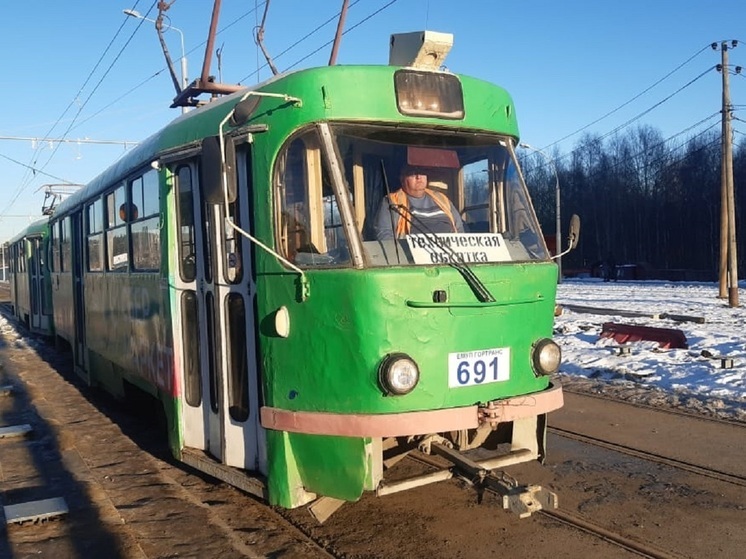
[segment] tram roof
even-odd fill
[[[217,134],[219,123],[249,91],[285,94],[302,100],[301,112],[294,112],[283,122],[283,131],[287,133],[289,127],[320,121],[368,121],[451,127],[478,132],[497,132],[518,138],[518,131],[513,102],[508,92],[501,87],[479,79],[456,74],[464,89],[464,118],[457,121],[431,117],[409,117],[401,114],[396,107],[393,75],[403,68],[394,66],[336,65],[294,71],[276,76],[266,81],[231,94],[181,115],[130,150],[80,190],[65,200],[56,208],[55,216],[63,216],[85,200],[98,196],[136,171],[147,167],[166,151],[192,145],[196,147],[203,138]],[[255,111],[256,117],[251,123],[273,123],[279,113],[280,105],[288,103],[278,98],[265,98],[259,107],[271,106],[274,111]]]
[[[48,222],[48,218],[44,217],[31,223],[9,240],[8,243],[12,244],[24,238],[36,236],[44,236],[47,230]]]

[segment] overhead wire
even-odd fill
[[[137,27],[130,36],[121,48],[116,56],[80,107],[61,137],[66,138],[80,114],[95,93],[108,75],[126,48],[133,39],[135,34],[144,20],[141,20]],[[28,186],[29,180],[23,180],[5,207],[0,213],[0,217],[9,210]],[[42,166],[37,168],[29,166],[34,174],[44,170],[49,164],[59,149],[62,144],[61,142],[56,144],[46,161]],[[122,24],[107,48],[100,58],[86,80],[86,84],[90,81],[91,77],[115,39],[119,34],[124,24]],[[144,17],[150,13],[157,4],[157,0],[154,0]],[[75,101],[75,99],[64,112],[66,113],[69,108]],[[48,134],[57,126],[55,124]]]
[[[70,129],[71,131],[83,125],[103,112],[110,107],[118,104],[123,99],[155,78],[168,69],[164,67],[152,75],[141,82],[107,104],[94,113],[88,116],[84,119],[80,121]]]
[[[636,100],[648,92],[667,79],[706,50],[711,47],[711,43],[702,48],[664,76],[642,91],[624,103],[595,120],[546,146],[541,149],[545,150],[585,130],[612,115]]]
[[[20,166],[25,167],[30,170],[37,174],[43,175],[49,177],[67,184],[74,184],[73,181],[70,181],[45,172],[30,165],[25,164],[15,159],[1,153],[0,152],[0,157]],[[3,211],[0,215],[0,219],[7,215]]]
[[[79,116],[121,55],[132,40],[145,19],[140,18],[140,22],[92,91],[81,105],[62,136],[64,138],[73,130],[94,118],[162,73],[167,69],[162,68],[123,94],[83,120],[79,120]],[[75,95],[72,100],[43,137],[47,138],[53,132],[81,95],[83,91],[90,81],[124,27],[126,20],[124,20]],[[35,152],[30,164],[22,165],[36,175],[47,166],[53,158],[59,148],[58,143],[43,165],[39,167],[34,165],[39,148]],[[336,14],[287,48],[281,54],[285,54],[317,32],[336,18],[340,14]],[[228,24],[218,30],[218,34],[222,33],[253,13],[257,12],[258,7],[266,2],[261,2],[252,9],[236,18]],[[12,206],[24,190],[28,187],[29,177],[25,176],[13,197],[0,216]],[[398,0],[393,0],[365,18],[347,31],[351,30],[387,8]],[[188,51],[188,55],[206,45],[205,40]],[[147,17],[157,4],[155,0],[143,17]],[[296,65],[319,50],[318,49],[294,64]],[[133,9],[137,6],[140,0],[136,0]],[[352,7],[361,0],[354,0]]]
[[[130,43],[133,40],[136,32],[146,19],[141,19],[134,31],[130,35],[115,57],[86,98],[84,102],[80,106],[77,112],[61,137],[66,137],[74,125],[80,114],[106,78]],[[153,9],[157,3],[157,0],[154,0],[144,17],[147,17]],[[55,152],[53,151],[48,161],[52,158]]]
[[[603,139],[611,135],[628,126],[641,118],[669,100],[687,88],[712,71],[714,66],[704,71],[696,77],[675,91],[671,94],[629,120],[603,135],[600,137]]]
[[[693,154],[701,151],[714,145],[720,141],[719,138],[698,147],[694,150],[690,152],[688,151],[679,157],[674,156],[694,140],[703,136],[720,122],[716,122],[708,127],[700,131],[695,135],[688,138],[681,144],[667,151],[664,155],[645,162],[650,166],[664,161],[668,163],[668,167],[681,163]],[[661,144],[665,144],[675,137],[684,133],[683,131],[653,146],[644,149],[615,162],[601,170],[594,170],[587,176],[591,180],[607,172],[617,169],[630,160],[645,154]],[[650,179],[654,180],[659,178],[666,169],[658,169],[656,174]]]
[[[637,121],[641,118],[668,101],[701,79],[716,67],[712,66],[704,71],[669,95],[664,98],[653,105],[634,116],[622,124],[603,134],[598,137],[599,140],[603,140],[617,133]],[[554,162],[559,162],[565,159],[572,157],[574,153],[582,148],[576,148],[556,158]],[[549,146],[557,145],[556,142]]]
[[[119,35],[124,25],[123,23],[116,32],[94,66],[91,70],[81,86],[70,102],[60,115],[44,135],[45,137],[50,136],[79,97],[106,55],[114,42]],[[31,157],[30,163],[27,167],[31,168],[38,154],[39,150],[35,149]],[[28,176],[28,170],[21,179],[21,185],[25,186],[26,181],[30,180]],[[136,7],[140,0],[136,0],[133,8]]]
[[[664,146],[676,138],[685,134],[712,119],[720,116],[720,112],[715,112],[671,136],[626,157],[624,161],[617,161],[604,170],[613,170],[621,165],[626,161],[643,155],[647,152],[651,152],[660,146]],[[677,152],[694,139],[702,135],[720,123],[719,120],[692,136],[688,137],[684,142],[667,150],[666,155],[670,155]],[[651,160],[647,163],[653,164],[664,160],[665,155]],[[537,168],[548,167],[549,165],[542,157]],[[538,153],[532,152],[527,157],[539,157]],[[597,171],[590,174],[591,177],[601,172]]]
[[[281,57],[301,43],[309,38],[333,21],[338,18],[341,12],[338,12],[319,25],[314,29],[299,39],[277,55],[273,57],[275,60]],[[246,81],[255,76],[262,70],[268,67],[270,63],[264,63],[263,65],[257,68],[257,70],[251,73],[240,80],[239,83]],[[351,8],[361,0],[355,0],[348,6]]]
[[[396,3],[399,0],[390,0],[389,2],[354,25],[345,30],[342,34],[344,36],[370,19]],[[313,51],[295,62],[286,68],[285,71],[289,70],[301,63],[321,50],[332,44],[335,40],[330,40]]]

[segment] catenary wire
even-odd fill
[[[345,35],[352,31],[359,26],[397,2],[399,0],[390,0],[389,2],[354,25],[344,31],[341,35]],[[332,44],[333,40],[327,42],[286,68],[286,71],[291,69],[318,52]]]
[[[339,12],[329,18],[310,32],[292,44],[273,58],[276,60],[319,31],[340,16],[341,12]],[[249,74],[240,80],[239,83],[246,81],[255,76],[262,70],[268,67],[269,63],[265,63],[260,66],[253,72]],[[348,6],[351,8],[361,0],[355,0]]]
[[[80,106],[76,114],[61,137],[64,138],[68,135],[80,114],[100,86],[103,81],[108,75],[126,48],[133,39],[135,34],[144,20],[143,18],[128,39],[97,83],[86,99]],[[5,207],[0,213],[0,217],[9,210],[28,186],[29,182],[27,181],[21,183],[12,197]],[[62,143],[57,143],[46,161],[36,172],[43,171],[50,162],[59,149]],[[158,1],[154,0],[144,17],[150,13]]]
[[[45,172],[30,165],[25,164],[4,154],[0,153],[0,157],[9,161],[15,164],[25,167],[35,174],[43,175],[68,184],[76,184],[71,181],[56,176]],[[7,217],[7,213],[3,212],[0,216],[0,219]]]
[[[667,79],[702,53],[712,46],[710,42],[709,44],[699,50],[675,68],[647,88],[624,103],[595,120],[546,146],[541,149],[546,150],[583,131],[612,115],[639,98]]]

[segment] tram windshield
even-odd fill
[[[506,137],[449,130],[436,130],[362,124],[323,124],[330,140],[324,141],[318,128],[310,128],[290,139],[280,153],[275,173],[277,241],[283,255],[300,267],[330,267],[348,266],[357,261],[366,266],[429,265],[456,262],[468,264],[522,262],[549,258],[510,140]],[[363,253],[355,259],[354,251]]]

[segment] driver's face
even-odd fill
[[[409,172],[402,177],[402,188],[407,195],[417,198],[422,198],[425,194],[425,190],[427,186],[427,176],[421,169]]]

